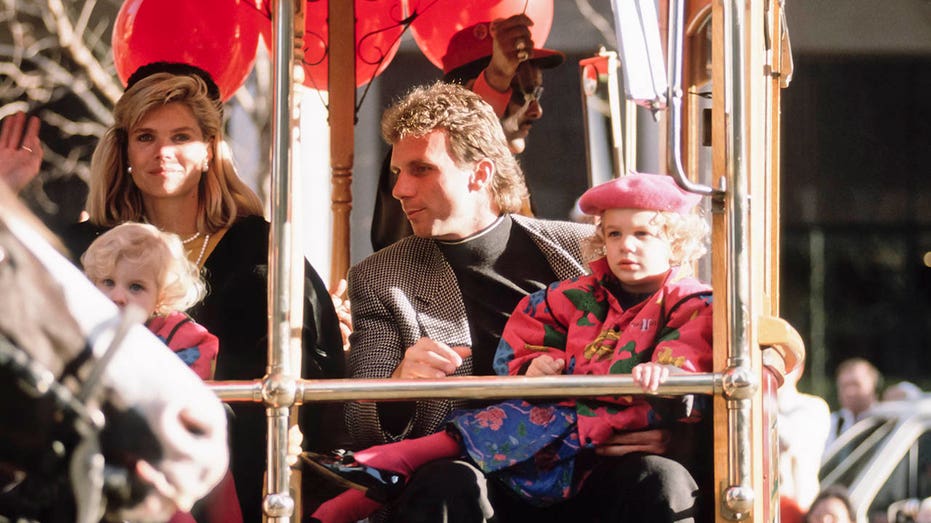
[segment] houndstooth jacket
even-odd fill
[[[388,378],[402,360],[406,349],[423,336],[450,345],[473,345],[464,304],[454,272],[441,253],[434,240],[410,236],[379,251],[352,267],[348,276],[354,331],[350,337],[349,376],[358,379]],[[463,405],[461,401],[434,400],[417,402],[415,413],[401,434],[391,434],[382,428],[375,402],[346,404],[346,425],[355,446],[359,448],[410,437],[417,437],[434,433],[453,408]],[[581,241],[594,233],[592,225],[543,220],[512,215],[515,224],[525,229],[545,257],[560,280],[575,277],[587,272],[582,260]],[[472,360],[469,356],[456,372],[457,377],[472,375]]]

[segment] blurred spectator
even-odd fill
[[[906,381],[902,381],[886,388],[882,395],[882,401],[891,401],[914,400],[920,399],[923,393],[922,389],[912,382]]]
[[[803,372],[803,366],[799,365],[794,371],[786,375],[784,384],[778,389],[778,425],[780,449],[779,462],[781,503],[784,507],[782,523],[792,523],[801,520],[801,515],[807,511],[820,490],[818,476],[822,455],[831,425],[831,416],[829,407],[825,400],[819,396],[798,392],[797,383]],[[794,503],[798,506],[797,518],[790,518],[788,506]]]
[[[814,500],[805,520],[806,523],[851,523],[855,521],[853,508],[850,502],[848,493],[846,489],[837,485],[833,485],[822,490]]]
[[[831,421],[829,437],[826,443],[827,449],[839,435],[859,421],[870,408],[877,403],[878,397],[877,393],[881,376],[875,366],[863,358],[852,358],[842,361],[836,370],[836,379],[838,398],[841,408],[831,414]]]

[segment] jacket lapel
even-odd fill
[[[425,272],[417,276],[414,282],[413,300],[417,314],[417,320],[421,335],[451,345],[473,345],[461,293],[454,272],[432,240],[421,240]]]
[[[461,292],[455,274],[433,240],[413,237],[417,257],[423,260],[424,273],[412,275],[411,292],[414,307],[417,312],[417,319],[420,335],[451,345],[473,345]],[[576,277],[588,272],[580,261],[580,240],[594,232],[593,227],[561,222],[549,222],[512,215],[516,223],[526,230],[536,245],[544,255],[558,278],[565,279]]]
[[[586,268],[581,262],[581,241],[588,235],[594,234],[594,226],[561,222],[550,222],[533,219],[518,215],[511,215],[512,219],[520,226],[526,230],[534,242],[544,255],[558,279],[562,280],[576,277],[588,273]],[[549,230],[547,225],[551,226],[553,230]]]

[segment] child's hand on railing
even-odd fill
[[[565,366],[565,359],[554,359],[553,357],[543,354],[532,360],[526,372],[525,376],[545,376],[561,374]]]
[[[632,374],[633,380],[641,386],[644,392],[649,393],[655,393],[660,385],[669,377],[670,370],[668,366],[658,363],[648,362],[636,365],[632,370]]]

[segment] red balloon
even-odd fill
[[[364,85],[383,72],[397,53],[404,28],[402,22],[405,16],[402,7],[403,0],[355,0],[355,43],[356,51],[355,70],[356,87]],[[305,12],[305,30],[303,50],[304,86],[323,91],[328,90],[328,55],[329,35],[328,16],[329,0],[307,0]],[[263,31],[263,38],[271,51],[271,34]]]
[[[522,13],[526,14],[534,23],[530,30],[535,46],[542,47],[546,40],[552,27],[554,8],[553,0],[406,0],[411,14],[416,16],[411,24],[412,35],[419,48],[432,63],[442,70],[443,66],[442,59],[452,36],[459,31],[476,23],[488,22]]]
[[[200,67],[210,73],[219,87],[222,100],[227,101],[243,83],[251,70],[255,59],[261,18],[256,15],[256,3],[252,0],[125,0],[116,18],[112,39],[113,56],[117,72],[123,84],[138,67],[157,61],[183,62]]]

